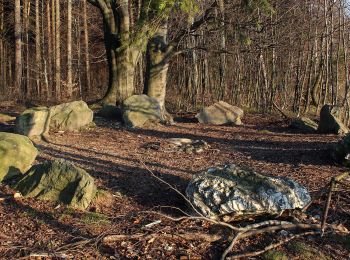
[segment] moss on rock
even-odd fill
[[[29,170],[34,161],[36,157],[38,152],[29,138],[24,136],[15,134],[9,133],[0,132],[0,181],[2,181],[24,173]]]
[[[65,204],[78,209],[86,209],[90,204],[96,193],[97,188],[94,183],[94,179],[84,170],[77,167],[73,164],[63,160],[58,160],[51,162],[46,162],[42,164],[34,166],[22,180],[16,185],[16,189],[20,191],[24,197],[33,197],[39,199],[52,201]]]

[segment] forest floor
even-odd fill
[[[39,150],[38,163],[50,159],[62,158],[68,160],[85,169],[94,177],[99,188],[109,191],[111,195],[96,203],[86,213],[34,199],[12,198],[0,201],[0,259],[24,259],[31,254],[56,253],[60,256],[73,256],[77,259],[180,259],[218,259],[228,243],[224,240],[213,243],[198,241],[190,241],[180,238],[153,238],[148,240],[132,239],[109,244],[98,243],[98,237],[105,234],[130,234],[153,232],[160,234],[173,234],[183,231],[210,233],[217,231],[219,227],[199,221],[187,220],[180,222],[172,222],[148,211],[162,211],[180,216],[182,214],[168,208],[171,207],[190,212],[185,200],[175,192],[152,176],[143,163],[158,176],[184,193],[188,182],[194,175],[211,167],[227,164],[245,165],[262,172],[277,176],[288,176],[306,186],[313,195],[321,192],[333,176],[343,173],[347,169],[334,165],[328,156],[328,148],[341,138],[333,135],[305,134],[297,133],[288,128],[287,124],[277,116],[257,114],[248,114],[243,120],[244,126],[209,126],[195,123],[191,116],[182,117],[175,126],[159,126],[143,130],[126,128],[119,123],[96,117],[94,122],[98,125],[93,130],[76,133],[59,133],[51,134],[51,143],[41,142],[35,144]],[[332,236],[303,238],[283,246],[281,250],[290,258],[301,259],[333,259],[350,259],[350,238],[342,239]],[[188,154],[184,152],[170,152],[150,148],[152,143],[164,144],[169,138],[187,138],[204,140],[210,145],[210,149],[198,154]],[[276,238],[276,233],[263,238],[252,240],[245,240],[234,248],[235,253],[261,248]],[[0,184],[0,195],[4,196],[16,193],[4,184]],[[0,124],[0,131],[13,131],[13,124]],[[321,205],[312,209],[312,214],[321,214]],[[0,113],[14,112],[12,108],[2,107]],[[341,221],[350,229],[350,220],[349,216]],[[161,223],[148,228],[144,226],[160,219]],[[301,257],[299,250],[302,244],[307,253]],[[332,209],[331,214],[337,215],[336,209]]]

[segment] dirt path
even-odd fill
[[[51,134],[52,143],[40,143],[36,144],[40,152],[38,162],[50,159],[62,158],[68,160],[85,169],[96,178],[99,187],[109,191],[114,196],[111,203],[101,203],[91,210],[99,213],[75,212],[62,207],[29,199],[14,199],[0,202],[0,255],[9,259],[27,255],[32,252],[49,252],[63,245],[71,243],[82,238],[89,239],[105,232],[124,234],[140,233],[140,227],[157,219],[142,215],[141,211],[151,210],[169,206],[188,210],[185,201],[177,194],[154,179],[140,162],[145,162],[150,169],[183,192],[189,180],[193,175],[210,167],[231,163],[250,166],[256,170],[278,176],[288,176],[303,184],[313,193],[322,189],[332,176],[342,173],[345,169],[331,164],[327,149],[340,138],[335,136],[299,134],[291,132],[278,118],[261,115],[249,115],[245,120],[245,125],[240,127],[224,126],[206,126],[193,123],[180,123],[170,127],[161,126],[146,130],[127,129],[117,123],[96,118],[97,127],[90,132]],[[76,251],[70,248],[66,254],[84,258],[106,257],[114,254],[116,259],[131,258],[176,259],[181,255],[202,256],[204,260],[216,258],[222,249],[222,245],[212,245],[205,243],[190,243],[183,241],[145,241],[141,242],[131,241],[98,248],[92,243],[82,247],[77,246]],[[167,152],[149,148],[150,143],[164,144],[168,139],[176,137],[205,140],[211,146],[210,150],[197,154],[189,154],[182,152]],[[323,243],[322,251],[335,256],[339,259],[346,258],[349,252],[329,240],[319,239],[309,242],[316,245]],[[162,223],[158,228],[160,232],[172,232],[186,227],[169,223]],[[186,229],[203,228],[199,223],[187,223]],[[14,192],[1,184],[0,193],[7,194]],[[11,126],[1,125],[0,131],[11,131]]]

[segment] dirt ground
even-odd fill
[[[339,140],[339,136],[296,133],[289,129],[284,121],[277,116],[253,114],[245,116],[243,126],[211,126],[197,124],[188,116],[177,119],[178,123],[173,126],[158,126],[147,130],[129,129],[116,122],[95,117],[96,129],[78,133],[56,133],[51,135],[51,143],[41,142],[36,143],[39,153],[37,163],[50,159],[62,158],[68,160],[85,169],[94,177],[99,188],[107,191],[112,195],[104,197],[86,212],[80,212],[50,203],[21,198],[11,198],[0,201],[0,259],[28,259],[30,254],[57,253],[56,260],[65,256],[83,259],[218,259],[228,243],[225,239],[214,243],[199,241],[189,241],[180,238],[142,239],[126,239],[115,243],[101,244],[98,238],[108,234],[123,234],[130,235],[140,233],[172,234],[183,231],[210,233],[221,232],[219,227],[199,221],[186,220],[181,222],[172,222],[147,211],[159,211],[178,216],[183,215],[173,208],[191,212],[184,199],[164,184],[152,177],[142,162],[159,177],[176,187],[179,191],[184,192],[188,182],[194,175],[211,167],[227,164],[247,165],[258,171],[277,176],[288,176],[306,186],[312,195],[320,193],[332,177],[344,172],[346,168],[334,165],[328,156],[328,150],[331,145]],[[332,236],[302,238],[297,240],[312,250],[311,256],[320,255],[326,259],[350,259],[349,238],[339,239]],[[198,139],[208,142],[210,149],[200,154],[188,154],[184,152],[172,152],[153,149],[150,143],[164,144],[170,137]],[[253,241],[245,240],[234,249],[235,253],[258,249],[277,238],[276,233]],[[295,259],[308,259],[298,255],[291,243],[280,248],[282,252]],[[5,196],[15,192],[4,184],[0,184],[0,195]],[[13,124],[0,124],[0,131],[13,131]],[[350,229],[350,215],[341,215],[343,224]],[[145,225],[161,219],[161,223],[148,228]],[[320,214],[320,207],[314,206],[312,214]],[[333,206],[331,213],[335,216],[340,216]],[[0,112],[8,114],[8,109],[0,108]]]

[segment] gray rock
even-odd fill
[[[93,112],[84,101],[73,101],[75,102],[61,104],[50,108],[51,115],[50,122],[50,130],[59,131],[74,131],[79,130],[87,126],[92,123],[93,119]]]
[[[16,118],[15,127],[15,131],[16,133],[30,137],[35,136],[40,136],[44,133],[47,120],[49,120],[49,108],[45,107],[37,107],[29,109],[28,109],[24,111],[21,115]]]
[[[207,172],[195,177],[189,184],[186,190],[186,194],[194,206],[204,215],[211,218],[223,218],[224,221],[229,221],[237,219],[243,219],[255,216],[267,214],[278,214],[288,209],[302,208],[308,204],[311,199],[306,189],[302,186],[290,179],[282,177],[272,177],[261,174],[247,168],[242,168],[235,165],[228,165],[221,168],[210,168]]]
[[[342,121],[343,119],[343,109],[340,107],[329,105],[324,105],[321,110],[320,117],[320,122],[318,128],[318,132],[325,134],[338,134],[340,135],[347,134],[349,131],[348,127],[344,125]]]
[[[154,124],[152,123],[158,123],[162,120],[162,116],[161,109],[159,102],[155,99],[147,96],[148,95],[134,95],[124,101],[123,106],[123,119],[126,125],[132,127],[142,127],[148,123]]]
[[[292,121],[290,125],[291,128],[296,129],[304,133],[314,133],[317,131],[318,125],[317,123],[310,119],[306,117],[300,117],[302,118],[297,118]]]
[[[93,111],[89,108],[85,102],[81,101],[75,101],[70,103],[66,103],[55,106],[49,108],[45,107],[37,107],[29,109],[25,111],[21,115],[17,117],[15,131],[17,133],[31,137],[40,136],[44,134],[46,130],[46,125],[49,131],[75,131],[80,130],[92,124],[93,118]]]
[[[240,125],[242,124],[241,120],[244,114],[244,112],[241,108],[234,106],[222,101],[220,101],[211,106],[203,108],[196,116],[196,117],[200,123],[207,124],[220,125],[231,124]]]
[[[193,153],[201,153],[210,148],[210,147],[206,141],[202,140],[195,140],[184,138],[172,138],[167,140],[169,144],[168,152],[169,151],[180,151],[185,152],[190,154]]]
[[[23,174],[29,170],[36,158],[38,152],[29,138],[24,136],[10,133],[6,133],[0,132],[0,182],[4,180],[9,179],[17,175]]]
[[[84,170],[75,166],[73,164],[63,160],[58,160],[51,162],[46,162],[43,164],[33,166],[26,176],[19,181],[15,188],[25,197],[33,197],[38,199],[47,200],[68,205],[74,208],[81,209],[86,209],[90,204],[96,193],[97,189],[94,183],[94,179]]]
[[[332,146],[330,152],[332,159],[336,162],[344,165],[345,166],[350,166],[350,134],[345,135],[340,141]]]

